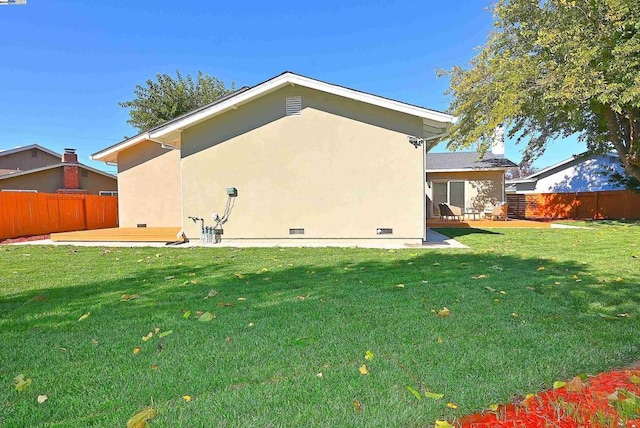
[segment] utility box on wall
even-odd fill
[[[238,195],[237,188],[233,187],[228,187],[226,190],[228,196],[233,197],[237,197]]]

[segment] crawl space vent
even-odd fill
[[[286,116],[294,116],[301,115],[301,111],[302,105],[301,96],[295,96],[291,97],[286,97]]]
[[[388,235],[393,234],[393,229],[391,228],[380,228],[376,229],[376,234],[379,235]]]
[[[303,235],[304,233],[304,228],[291,228],[293,229],[289,229],[289,235]]]

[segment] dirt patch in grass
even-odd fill
[[[9,238],[2,240],[0,240],[0,245],[4,244],[21,243],[21,242],[36,241],[48,239],[50,239],[50,234],[46,234],[44,235],[38,235],[30,236],[15,238]]]

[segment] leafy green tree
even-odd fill
[[[451,131],[450,148],[466,147],[479,141],[485,151],[491,142],[496,125],[503,124],[518,143],[525,141],[524,160],[531,160],[542,154],[550,140],[577,134],[590,150],[597,152],[616,149],[627,175],[640,179],[640,0],[497,0],[493,6],[494,28],[485,44],[466,68],[458,67],[438,73],[450,77],[451,112],[460,118]]]
[[[129,109],[130,119],[126,122],[137,128],[140,132],[148,130],[186,113],[208,104],[228,94],[234,90],[234,82],[229,89],[222,81],[199,71],[195,81],[189,74],[185,79],[178,70],[175,78],[167,74],[156,74],[156,81],[150,79],[146,81],[146,86],[137,85],[134,91],[135,99],[119,103],[119,106]]]

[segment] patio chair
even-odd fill
[[[459,207],[445,203],[439,203],[440,214],[440,218],[446,220],[452,218],[459,221],[462,220],[463,215],[462,213],[462,209]]]
[[[490,220],[502,219],[507,222],[507,218],[508,204],[506,203],[505,203],[494,206],[489,215],[488,216]]]

